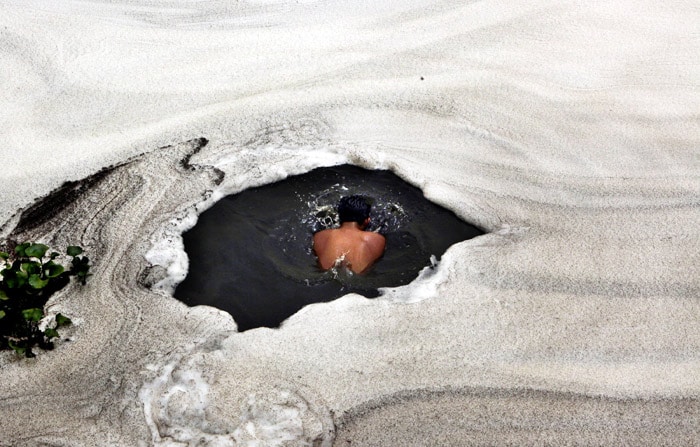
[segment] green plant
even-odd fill
[[[0,349],[12,349],[19,354],[28,357],[35,357],[32,348],[38,345],[41,349],[53,349],[52,339],[58,337],[58,329],[71,323],[70,319],[60,314],[56,315],[53,321],[43,330],[39,330],[39,323],[44,317],[44,306],[51,295],[68,284],[71,276],[75,276],[81,284],[85,284],[90,269],[89,258],[82,256],[83,248],[76,246],[69,246],[65,253],[72,258],[69,270],[55,260],[61,255],[56,252],[49,252],[49,246],[38,243],[25,242],[16,246],[12,254],[0,251],[0,317]]]

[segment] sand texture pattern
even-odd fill
[[[51,298],[47,309],[74,319],[54,349],[29,360],[0,353],[0,446],[149,446],[700,445],[700,44],[700,10],[692,1],[504,2],[490,0],[377,2],[326,1],[33,2],[0,3],[0,120],[3,187],[0,198],[0,237],[84,247],[95,265],[86,287],[72,285]],[[435,269],[372,300],[356,295],[306,307],[277,329],[262,328],[239,333],[230,315],[205,306],[189,308],[169,295],[188,270],[180,233],[195,224],[197,215],[223,196],[313,169],[343,163],[391,170],[488,234],[451,246]]]

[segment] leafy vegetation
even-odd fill
[[[25,242],[16,246],[12,254],[0,251],[0,316],[0,349],[13,349],[17,354],[34,357],[33,347],[38,346],[43,349],[53,349],[53,339],[59,337],[58,328],[71,324],[69,317],[59,314],[42,331],[39,327],[44,315],[44,306],[51,295],[65,286],[73,275],[82,284],[86,283],[90,267],[88,257],[82,256],[83,248],[76,246],[69,246],[65,252],[72,259],[68,269],[56,260],[61,256],[58,252],[49,252],[49,246],[38,243]]]

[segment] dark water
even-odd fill
[[[175,297],[189,305],[210,305],[231,313],[241,331],[261,326],[275,327],[307,304],[330,301],[351,292],[359,293],[369,298],[379,296],[378,288],[404,285],[415,279],[420,270],[431,264],[431,254],[438,258],[454,243],[483,234],[481,230],[460,220],[451,212],[425,199],[421,190],[410,185],[389,171],[367,170],[349,165],[319,169],[275,183],[225,197],[200,216],[197,225],[183,235],[185,248],[191,262],[187,278],[176,288]],[[323,272],[317,267],[312,248],[312,236],[314,232],[337,225],[335,207],[340,197],[352,194],[367,195],[373,202],[370,230],[378,231],[387,238],[385,255],[366,274],[354,275],[344,270]]]

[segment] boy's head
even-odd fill
[[[357,195],[352,195],[350,196],[346,196],[341,198],[338,205],[338,212],[340,223],[349,222],[355,222],[360,225],[364,225],[367,218],[369,218],[371,206],[363,196]]]

